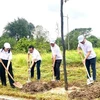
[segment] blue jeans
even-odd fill
[[[88,72],[91,78],[90,69],[90,64],[91,66],[92,72],[93,80],[96,80],[96,57],[91,59],[86,59],[86,65]]]
[[[40,68],[41,60],[37,60],[39,61],[35,62],[31,69],[31,78],[35,77],[34,76],[34,69],[36,64],[37,64],[36,68],[37,66],[37,79],[40,79],[41,74],[40,73]]]

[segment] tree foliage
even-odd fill
[[[91,42],[92,42],[94,48],[95,47],[100,47],[100,39],[99,39],[96,37],[90,34],[90,33],[92,29],[90,28],[78,28],[80,29],[75,29],[71,31],[71,32],[66,35],[65,41],[66,45],[66,49],[68,49],[68,37],[69,39],[69,43],[70,49],[76,49],[77,48],[78,40],[77,39],[79,35],[83,34],[86,38],[88,40]]]
[[[4,27],[4,31],[3,36],[8,35],[10,37],[14,37],[15,39],[16,36],[21,38],[29,36],[31,36],[31,33],[35,27],[34,26],[32,23],[28,23],[24,18],[18,18],[18,19],[13,21],[13,22],[7,24],[5,28]]]

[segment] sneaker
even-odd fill
[[[87,85],[88,85],[94,82],[94,80],[88,79],[87,80]]]
[[[90,80],[93,81],[93,77],[90,77]]]

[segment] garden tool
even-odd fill
[[[28,78],[27,83],[31,82],[31,70],[30,66],[31,62],[29,60],[28,65]]]
[[[54,70],[54,66],[52,66],[52,72],[53,74],[52,81],[55,81]]]
[[[85,63],[83,63],[84,66],[86,70],[87,74],[87,75],[89,79],[87,79],[87,85],[91,84],[92,82],[93,84],[93,78],[91,77],[90,76],[86,67]],[[80,55],[82,60],[83,60],[81,53]]]
[[[12,77],[10,73],[7,69],[3,62],[2,61],[1,59],[1,63],[6,71],[14,82],[13,85],[16,87],[21,89],[23,86],[20,82],[15,82],[13,77]]]

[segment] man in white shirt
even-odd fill
[[[40,66],[42,58],[41,59],[40,53],[33,47],[35,46],[30,45],[28,51],[28,63],[30,60],[30,53],[32,57],[32,62],[30,66],[31,72],[31,78],[35,77],[34,76],[34,68],[36,64],[37,64],[36,68],[37,66],[37,80],[40,80],[41,75],[40,72]]]
[[[60,67],[62,59],[62,55],[59,47],[55,42],[55,40],[51,40],[50,42],[52,54],[52,56],[53,66],[52,64],[54,71],[54,75],[56,80],[60,80]]]
[[[14,76],[13,77],[12,67],[12,62],[11,64],[12,57],[12,53],[10,49],[11,47],[9,43],[4,43],[4,47],[1,49],[0,50],[0,61],[2,61],[7,68],[7,69],[11,75],[13,78]],[[6,79],[5,70],[1,62],[0,64],[0,74],[2,85],[4,86],[8,85],[6,83]],[[14,82],[10,76],[8,75],[9,82],[12,88],[16,88],[15,87],[13,84]]]
[[[96,55],[93,49],[92,44],[92,43],[85,39],[86,38],[82,35],[81,34],[78,38],[78,42],[79,42],[77,49],[79,54],[82,56],[81,50],[80,50],[81,48],[84,54],[84,58],[82,62],[84,63],[82,64],[85,64],[90,77],[91,77],[90,70],[90,65],[92,69],[93,82],[94,81],[96,80]],[[87,79],[87,83],[88,85],[88,81]]]

